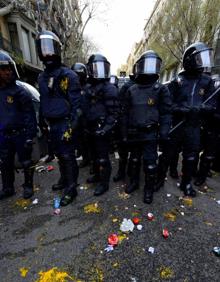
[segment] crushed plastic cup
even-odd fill
[[[168,229],[164,228],[162,232],[163,237],[166,239],[169,237],[169,233]]]
[[[32,201],[32,203],[33,205],[37,205],[39,201],[37,198],[36,199]]]
[[[141,231],[143,227],[141,224],[138,224],[137,227],[138,230]]]
[[[133,232],[134,228],[134,224],[131,219],[128,219],[124,218],[120,226],[120,230],[123,232]]]
[[[216,256],[220,257],[220,247],[217,247],[217,246],[213,248],[213,252]]]
[[[61,211],[61,209],[59,208],[55,209],[54,210],[54,214],[56,215],[60,215]]]
[[[118,236],[116,235],[118,234],[111,234],[110,236],[109,234],[108,240],[108,244],[114,246],[116,246],[118,244],[119,240]]]
[[[150,221],[151,221],[155,218],[154,217],[153,213],[150,213],[150,211],[147,215],[147,219]]]
[[[54,200],[53,204],[54,208],[55,209],[59,209],[60,207],[60,198],[59,197],[55,197]]]
[[[104,249],[107,253],[113,251],[114,249],[115,248],[111,245],[109,245]]]
[[[155,250],[155,248],[153,247],[149,247],[148,250],[149,253],[154,254]]]

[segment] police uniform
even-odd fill
[[[52,190],[57,190],[64,189],[64,193],[60,204],[64,206],[70,203],[77,194],[76,185],[77,187],[78,168],[75,156],[74,143],[73,139],[76,134],[75,132],[80,114],[80,90],[81,92],[78,76],[73,71],[65,67],[61,66],[60,42],[56,35],[48,31],[44,31],[38,36],[37,41],[38,52],[41,59],[46,66],[45,71],[40,74],[39,78],[40,106],[41,113],[46,122],[48,123],[53,147],[53,151],[58,158],[61,177],[57,185],[52,186]],[[44,45],[48,46],[46,50],[44,50]],[[53,48],[49,49],[51,45]]]
[[[109,183],[111,172],[111,164],[109,159],[110,141],[109,143],[110,132],[116,124],[119,109],[118,100],[118,95],[117,88],[113,85],[106,81],[99,81],[101,82],[91,84],[85,96],[85,117],[87,125],[87,129],[90,134],[90,142],[91,150],[93,153],[92,159],[94,160],[95,164],[95,175],[87,180],[89,184],[90,183],[99,182],[99,184],[96,188],[94,194],[97,196],[102,194],[108,190]]]
[[[166,167],[172,158],[173,154],[178,148],[182,149],[183,158],[182,167],[182,178],[180,187],[186,196],[196,196],[196,192],[191,185],[192,176],[195,170],[196,160],[201,148],[200,135],[201,137],[201,121],[215,109],[215,98],[211,99],[208,103],[204,103],[214,90],[214,84],[211,78],[202,72],[204,67],[210,60],[210,49],[203,43],[198,42],[191,45],[187,48],[183,56],[183,64],[184,70],[170,83],[169,88],[171,94],[173,98],[172,110],[176,124],[181,121],[185,121],[181,125],[174,130],[170,135],[170,139],[169,146],[160,159],[159,172],[158,187],[163,185],[165,176],[162,171],[166,171]]]
[[[23,185],[24,189],[24,198],[30,198],[33,194],[33,181],[34,167],[31,159],[32,147],[32,139],[36,136],[37,130],[37,124],[36,117],[31,97],[23,87],[16,85],[15,76],[9,84],[0,88],[0,151],[1,171],[3,188],[0,194],[0,199],[14,194],[14,182],[15,178],[14,173],[14,162],[15,154],[17,153],[20,162],[24,170],[24,176],[25,180]],[[3,52],[0,50],[0,60],[2,61],[1,57]],[[7,54],[7,56],[12,60]]]
[[[136,84],[130,87],[126,93],[123,102],[124,116],[123,120],[125,136],[131,145],[131,168],[130,183],[126,188],[125,192],[130,193],[139,187],[139,177],[141,162],[141,157],[143,153],[143,168],[145,175],[144,200],[145,203],[151,203],[153,199],[153,193],[156,181],[157,165],[157,149],[159,137],[164,140],[167,138],[171,123],[171,116],[170,112],[171,102],[170,93],[166,87],[157,82],[159,75],[161,60],[159,56],[153,51],[150,50],[145,52],[136,63]],[[150,66],[147,68],[143,67],[145,66]]]

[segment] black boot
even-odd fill
[[[58,162],[60,173],[60,177],[57,184],[52,185],[52,190],[55,191],[61,190],[64,189],[65,185],[65,178],[64,165],[63,167],[62,162],[60,159]]]
[[[154,187],[155,187],[154,190],[156,192],[160,190],[160,188],[162,188],[164,186],[165,180],[167,174],[169,163],[168,165],[168,160],[163,155],[162,153],[159,158],[158,168],[157,177],[156,183]]]
[[[61,206],[65,206],[71,203],[78,193],[76,187],[77,187],[78,169],[77,163],[74,156],[68,156],[68,158],[59,158],[62,160],[61,162],[63,166],[64,177],[66,182],[65,184],[66,184],[63,195],[61,199],[60,204]]]
[[[196,196],[196,192],[193,188],[191,184],[192,175],[195,169],[195,163],[194,158],[190,158],[192,159],[183,159],[182,166],[182,173],[183,173],[181,182],[180,187],[180,188],[184,193],[185,196],[195,197]]]
[[[153,195],[155,188],[156,183],[157,169],[157,165],[155,164],[151,164],[153,165],[149,165],[145,166],[146,171],[145,176],[144,196],[144,203],[151,204],[153,200]]]
[[[196,179],[194,183],[194,185],[199,186],[203,185],[205,183],[206,179],[208,176],[209,170],[210,172],[211,162],[214,158],[210,157],[211,158],[202,156],[200,162],[199,168]]]
[[[196,197],[196,191],[195,191],[190,183],[188,184],[181,183],[180,188],[184,193],[185,196],[194,197]]]
[[[33,184],[34,168],[32,167],[28,167],[30,168],[25,168],[24,171],[24,177],[25,181],[23,185],[24,190],[23,193],[23,197],[24,199],[28,199],[32,197],[34,195]]]
[[[126,186],[125,191],[125,193],[130,194],[134,191],[138,189],[139,187],[139,183],[140,165],[140,160],[136,158],[129,160],[131,162],[130,165],[130,182],[128,186]]]
[[[126,163],[126,160],[123,160],[119,159],[119,166],[117,174],[113,177],[113,181],[116,182],[120,181],[125,179]]]
[[[14,187],[13,182],[14,184],[14,172],[13,168],[6,167],[2,167],[1,170],[2,180],[2,184],[3,188],[1,192],[0,190],[0,200],[13,196],[15,194]]]
[[[98,161],[94,162],[93,162],[92,166],[93,170],[93,173],[94,175],[88,178],[86,181],[88,184],[98,183],[100,181],[100,177],[99,164],[96,162]]]
[[[99,196],[105,193],[109,188],[109,183],[111,172],[111,165],[109,160],[107,159],[102,159],[98,162],[100,163],[99,172],[100,177],[100,181],[96,188],[95,187],[94,196]]]

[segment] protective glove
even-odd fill
[[[95,135],[98,136],[104,136],[106,133],[107,132],[103,129],[98,129],[97,131],[96,129]]]

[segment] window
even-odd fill
[[[22,31],[23,47],[23,55],[25,60],[29,62],[31,62],[30,44],[29,43],[29,34],[27,30],[23,28],[22,27]]]

